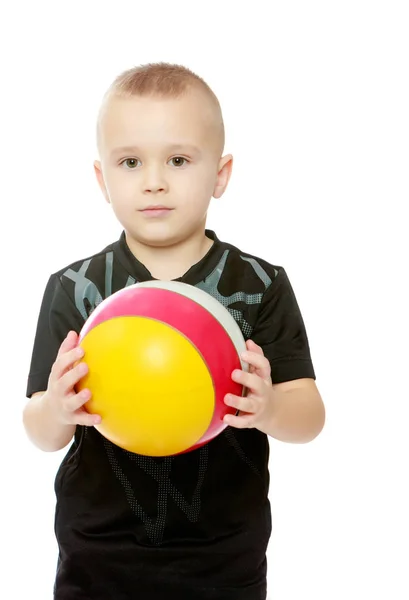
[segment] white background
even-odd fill
[[[217,93],[223,108],[227,132],[226,151],[235,154],[234,174],[225,197],[213,203],[208,222],[220,237],[287,269],[307,326],[317,379],[328,412],[325,430],[314,442],[300,446],[271,441],[271,497],[274,525],[269,551],[269,593],[271,600],[409,599],[408,565],[408,304],[407,229],[409,120],[407,3],[402,1],[324,0],[268,2],[100,2],[26,2],[2,4],[0,17],[1,103],[1,293],[2,325],[1,540],[1,598],[51,600],[57,554],[53,530],[54,506],[53,478],[64,453],[48,454],[36,450],[26,439],[21,422],[28,368],[39,306],[48,275],[69,263],[101,249],[119,236],[120,229],[98,189],[93,172],[95,118],[103,92],[120,71],[140,63],[162,61],[182,63],[199,73]]]

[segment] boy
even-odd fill
[[[286,442],[305,443],[316,437],[324,425],[324,407],[316,385],[304,323],[285,271],[221,241],[205,227],[210,197],[220,198],[228,185],[233,157],[222,155],[224,144],[223,120],[218,100],[204,81],[185,67],[160,63],[132,69],[119,76],[108,91],[99,114],[97,133],[100,159],[94,166],[100,188],[124,229],[120,239],[97,254],[69,265],[50,277],[41,306],[28,381],[24,425],[31,440],[46,452],[60,450],[75,437],[57,473],[55,487],[57,499],[55,529],[60,551],[54,592],[56,600],[161,600],[176,597],[180,600],[261,600],[266,598],[266,551],[271,530],[271,517],[268,496],[268,435]],[[246,360],[251,372],[233,372],[232,377],[250,390],[246,398],[226,397],[225,401],[239,410],[237,416],[226,416],[227,430],[202,448],[177,457],[151,458],[124,451],[103,438],[93,426],[101,420],[99,415],[89,415],[82,407],[91,395],[87,389],[77,395],[73,387],[87,371],[80,349],[76,347],[80,328],[97,305],[106,297],[125,286],[154,278],[181,281],[207,290],[230,310],[247,340]]]

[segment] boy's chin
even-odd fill
[[[176,231],[172,228],[158,226],[158,227],[145,227],[129,232],[134,239],[141,244],[148,246],[160,248],[161,247],[168,247],[176,245],[193,236],[196,229],[188,228],[186,229],[180,228]]]
[[[182,240],[187,236],[180,235],[173,233],[175,232],[166,231],[165,228],[161,231],[159,227],[155,232],[152,227],[150,231],[143,231],[141,230],[133,232],[129,232],[132,237],[139,243],[147,246],[156,247],[167,247],[176,244]]]

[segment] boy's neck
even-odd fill
[[[171,246],[152,246],[146,245],[134,239],[126,231],[126,240],[129,248],[139,262],[141,262],[150,273],[153,278],[168,281],[182,277],[193,265],[197,263],[208,253],[214,242],[205,235],[205,231],[203,229],[189,238]]]

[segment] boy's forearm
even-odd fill
[[[296,443],[306,443],[311,441],[318,436],[324,426],[325,420],[325,409],[320,394],[316,391],[312,389],[308,391],[296,389],[283,392],[273,393],[273,405],[270,419],[265,425],[264,432],[278,440],[285,442]]]
[[[56,422],[47,402],[47,398],[44,394],[40,396],[35,396],[30,399],[25,408],[23,414],[23,423],[28,436],[32,443],[42,450],[48,452],[53,452],[63,449],[71,440],[75,432],[75,425],[66,425]]]

